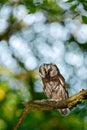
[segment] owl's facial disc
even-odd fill
[[[51,72],[50,70],[50,76],[53,77],[57,75],[59,71],[56,65],[52,64],[50,64],[51,70],[50,68]]]
[[[52,77],[57,75],[58,73],[58,69],[56,65],[52,64],[42,64],[39,69],[40,76],[43,78],[47,76],[51,76]]]

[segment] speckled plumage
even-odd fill
[[[68,92],[66,88],[65,81],[65,80],[61,74],[58,68],[55,64],[42,64],[39,69],[39,73],[42,80],[43,85],[43,89],[45,93],[50,99],[58,101],[63,100],[69,97],[68,94]],[[61,113],[65,115],[66,113],[67,115],[67,109],[61,109],[61,111],[60,109]]]

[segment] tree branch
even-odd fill
[[[45,99],[40,100],[30,101],[25,103],[25,108],[20,117],[19,118],[18,122],[17,123],[14,127],[13,130],[17,130],[17,129],[22,122],[25,117],[29,111],[30,110],[34,109],[39,110],[52,110],[56,109],[67,108],[71,109],[77,105],[77,104],[82,103],[80,102],[84,99],[87,99],[87,89],[85,90],[83,90],[76,94],[70,97],[65,100],[61,101],[54,101],[49,99],[47,100],[43,100]]]

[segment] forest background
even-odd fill
[[[48,99],[43,92],[41,81],[38,71],[39,67],[42,63],[53,63],[57,65],[65,79],[68,89],[70,97],[71,96],[77,93],[83,89],[87,89],[87,0],[81,1],[83,0],[4,0],[0,0],[0,130],[12,130],[24,108],[23,103],[28,101],[35,100]],[[57,110],[49,111],[45,111],[33,110],[28,113],[20,126],[19,126],[18,130],[25,130],[23,129],[30,130],[87,130],[87,101],[82,100],[84,101],[72,109],[67,116],[62,116]]]

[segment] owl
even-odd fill
[[[43,88],[44,91],[47,96],[48,97],[52,100],[56,101],[60,101],[65,99],[69,97],[65,82],[65,80],[61,74],[58,68],[55,64],[42,64],[39,68],[39,73],[42,80]],[[64,109],[60,109],[60,111],[63,115],[67,114],[67,110],[66,108]]]

